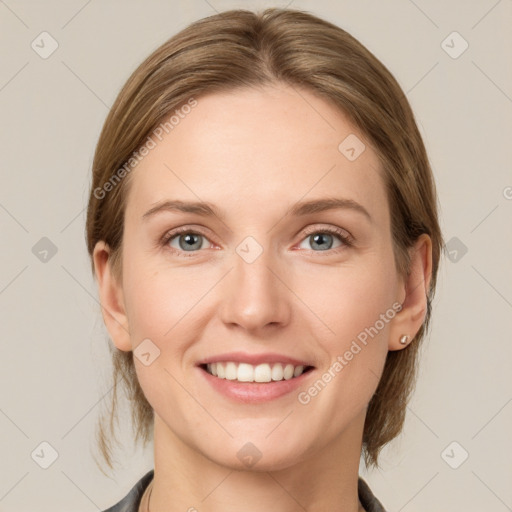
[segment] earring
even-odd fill
[[[402,335],[400,338],[400,343],[404,345],[406,345],[407,344],[409,340],[409,336],[407,335]]]

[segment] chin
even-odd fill
[[[214,463],[233,470],[242,471],[264,472],[284,470],[297,464],[305,458],[305,443],[303,439],[296,443],[285,442],[276,432],[275,439],[270,440],[261,435],[259,436],[230,439],[224,444],[218,444],[213,451],[212,446],[204,447],[205,449],[198,447],[198,451],[205,457]]]

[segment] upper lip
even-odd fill
[[[272,353],[250,354],[242,352],[230,352],[209,357],[202,360],[197,363],[198,366],[219,362],[226,362],[245,363],[255,365],[266,363],[280,363],[291,364],[295,366],[313,366],[307,362],[281,354]]]

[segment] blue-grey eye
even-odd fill
[[[189,233],[179,234],[175,236],[169,241],[169,245],[174,248],[178,248],[185,251],[193,251],[204,248],[203,244],[206,240],[204,236],[196,233],[188,232]],[[176,247],[175,242],[178,242],[179,246],[180,247]]]
[[[333,236],[329,234],[319,233],[318,234],[310,235],[311,246],[315,249],[315,246],[321,250],[327,250],[331,248],[333,244]]]
[[[321,231],[316,232],[311,234],[305,238],[301,244],[301,248],[314,250],[315,251],[324,251],[329,250],[333,248],[333,245],[337,240],[338,244],[334,248],[338,247],[343,245],[339,238],[339,235]],[[302,247],[302,244],[307,242],[311,247]]]

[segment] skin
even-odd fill
[[[137,376],[155,415],[154,438],[155,474],[150,504],[151,512],[182,511],[194,507],[201,512],[327,510],[353,512],[363,510],[357,498],[357,480],[366,408],[378,384],[388,350],[402,350],[399,338],[404,334],[414,337],[424,320],[431,267],[431,241],[423,234],[411,250],[411,274],[403,279],[395,270],[388,204],[377,156],[363,136],[338,110],[309,92],[280,84],[259,89],[245,89],[199,97],[197,106],[135,168],[127,200],[123,246],[123,278],[116,281],[109,264],[109,247],[99,241],[93,254],[105,324],[117,349],[131,351],[147,337],[160,349],[160,355],[148,367],[135,358]],[[298,402],[297,391],[263,404],[233,402],[209,386],[195,365],[201,358],[238,350],[250,353],[274,352],[306,360],[316,367],[298,391],[307,390],[349,347],[358,334],[374,324],[397,301],[403,308],[306,406]],[[339,196],[356,201],[370,213],[371,221],[353,209],[337,209],[297,217],[285,214],[295,202]],[[210,201],[222,214],[223,218],[173,211],[161,212],[143,220],[143,214],[163,200]],[[182,225],[201,235],[199,248],[180,257],[179,234],[165,246],[158,243],[164,234]],[[321,251],[304,229],[315,228],[311,234],[336,226],[353,236],[353,245],[346,245],[334,235],[321,243],[332,248]],[[366,150],[354,161],[349,161],[337,147],[351,133],[366,142]],[[248,235],[254,238],[264,250],[254,262],[248,263],[235,250]],[[236,455],[248,441],[262,453],[261,459],[249,469]]]

